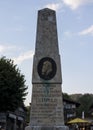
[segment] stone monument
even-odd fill
[[[31,108],[30,122],[28,127],[26,127],[26,130],[68,130],[68,127],[64,125],[63,107],[62,92],[61,87],[62,81],[61,68],[59,51],[58,46],[57,28],[56,21],[56,15],[55,11],[47,8],[43,9],[38,11],[37,32],[36,39],[36,45],[34,58],[33,63],[32,86],[33,85],[32,91],[32,95]]]

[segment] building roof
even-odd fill
[[[78,107],[80,106],[80,103],[77,102],[70,99],[67,99],[63,98],[63,101],[68,103],[71,104],[75,104],[77,108]]]

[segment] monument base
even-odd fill
[[[24,129],[27,130],[68,130],[70,129],[66,126],[64,125],[62,126],[28,126]]]

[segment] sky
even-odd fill
[[[17,67],[20,69],[21,73],[25,75],[26,84],[28,87],[28,91],[27,89],[28,94],[25,101],[25,105],[29,105],[31,101],[32,89],[32,71],[33,59],[33,55],[35,51],[36,32],[37,24],[37,16],[38,10],[40,10],[47,7],[56,11],[58,37],[58,40],[59,50],[61,58],[62,78],[63,81],[62,86],[62,92],[70,94],[81,93],[83,94],[88,93],[93,93],[93,0],[39,0],[0,0],[0,57],[5,56],[10,59],[14,60],[14,64],[17,64]]]

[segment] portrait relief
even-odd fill
[[[47,75],[45,76],[49,75],[50,72],[51,74],[52,70],[52,66],[51,62],[47,61],[46,60],[43,64],[42,69],[42,75]]]
[[[55,61],[51,58],[49,57],[44,57],[46,58],[42,58],[39,62],[37,67],[38,73],[40,77],[41,78],[45,80],[49,80],[53,78],[55,76],[57,68],[56,65]]]

